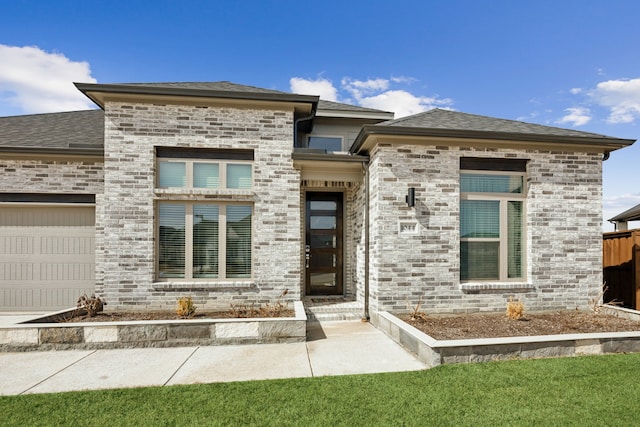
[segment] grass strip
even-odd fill
[[[447,365],[425,371],[364,375],[125,389],[0,397],[0,425],[13,426],[63,425],[68,426],[127,426],[131,425],[176,426],[225,426],[230,425],[283,426],[316,425],[320,426],[401,425],[431,426],[562,425],[636,425],[640,398],[640,354],[632,354],[535,360],[522,360],[459,365]]]

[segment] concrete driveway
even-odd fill
[[[427,369],[425,365],[370,324],[358,321],[333,321],[308,323],[307,342],[301,343],[215,346],[103,350],[82,350],[11,353],[0,353],[0,395],[11,395],[99,389],[258,380],[269,379],[390,372]],[[6,316],[0,316],[0,323],[8,321]]]

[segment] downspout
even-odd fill
[[[299,118],[294,121],[294,147],[298,146],[297,145],[298,131],[298,126],[300,122],[312,120],[315,116],[316,111],[315,108],[314,108],[309,116]]]
[[[369,170],[368,163],[363,163],[362,166],[364,170],[365,182],[365,191],[364,228],[365,234],[364,241],[364,307],[363,320],[370,321],[369,306],[369,246],[370,242],[369,221],[370,200],[369,199]]]

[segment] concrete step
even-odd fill
[[[344,300],[344,298],[319,298],[313,297],[304,300],[305,310],[309,321],[323,321],[356,320],[361,320],[363,315],[363,308],[361,304],[357,302]]]

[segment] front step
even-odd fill
[[[362,304],[355,301],[346,300],[342,297],[305,297],[303,300],[308,321],[329,321],[352,320],[362,320],[364,311]]]

